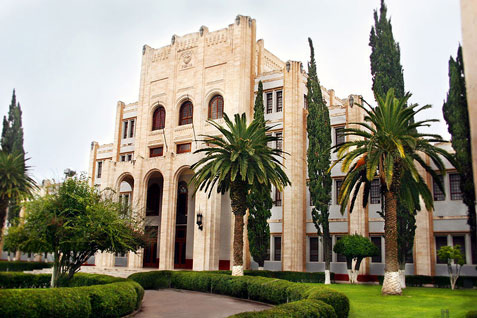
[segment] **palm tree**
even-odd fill
[[[407,93],[402,99],[395,98],[393,89],[389,89],[385,98],[377,96],[378,106],[369,110],[358,104],[355,104],[366,112],[364,122],[354,124],[362,127],[345,129],[345,134],[356,138],[341,145],[338,150],[338,162],[342,162],[342,170],[347,173],[342,185],[339,201],[342,213],[351,197],[351,210],[360,189],[364,184],[364,198],[363,202],[366,206],[371,181],[378,175],[381,185],[381,191],[384,198],[385,240],[385,277],[382,289],[382,294],[401,294],[401,289],[399,273],[397,236],[397,200],[400,199],[410,211],[419,207],[419,197],[422,197],[427,209],[433,209],[433,200],[429,189],[417,169],[418,165],[431,174],[441,187],[440,179],[423,156],[427,156],[435,165],[441,174],[445,174],[445,167],[441,155],[452,162],[451,156],[444,150],[433,145],[432,142],[444,142],[441,136],[433,134],[425,134],[417,132],[417,128],[427,126],[435,120],[426,120],[412,123],[411,119],[418,113],[431,107],[430,105],[420,107],[416,104],[408,106],[407,102],[411,95]]]
[[[272,185],[281,191],[283,187],[291,183],[282,168],[282,163],[278,160],[283,154],[282,150],[269,148],[266,143],[276,141],[277,137],[267,136],[266,132],[272,127],[265,127],[258,121],[254,121],[248,126],[245,114],[235,114],[233,123],[224,113],[226,128],[212,121],[207,121],[219,131],[222,136],[213,136],[205,135],[207,144],[212,145],[198,150],[194,153],[205,153],[205,156],[191,167],[195,172],[191,182],[197,189],[209,192],[209,196],[215,186],[218,193],[223,194],[230,190],[232,212],[235,216],[233,252],[233,276],[243,276],[243,236],[244,218],[247,208],[246,197],[251,187],[255,184],[261,184],[268,187]]]
[[[10,154],[4,151],[0,151],[0,227],[0,239],[2,238],[4,225],[6,218],[8,205],[10,200],[21,200],[27,198],[32,195],[32,191],[37,188],[35,181],[28,176],[27,172],[29,167],[25,165],[25,161],[22,154]]]

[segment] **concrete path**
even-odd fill
[[[219,295],[182,290],[172,289],[166,289],[162,290],[146,290],[141,310],[134,318],[160,318],[164,317],[171,318],[178,318],[185,317],[190,318],[194,317],[207,318],[218,318],[227,317],[234,314],[249,311],[257,311],[264,310],[271,307],[270,305]]]

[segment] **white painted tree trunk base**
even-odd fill
[[[330,273],[330,271],[329,270],[325,270],[325,285],[327,285],[331,284]]]
[[[401,280],[399,271],[395,272],[385,272],[383,285],[382,288],[382,294],[387,295],[401,295],[402,291],[401,286]]]
[[[406,288],[405,275],[405,270],[399,270],[401,282],[401,287],[402,289]]]
[[[232,276],[244,276],[244,273],[243,266],[241,265],[237,266],[233,266],[232,269]]]
[[[259,272],[260,271],[263,271],[264,269],[264,267],[258,267]]]

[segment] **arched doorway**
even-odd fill
[[[193,261],[193,244],[194,232],[195,200],[192,196],[192,192],[188,184],[192,176],[193,172],[191,169],[187,168],[181,172],[178,179],[176,213],[176,226],[174,252],[174,268],[192,269]]]
[[[144,249],[143,260],[143,267],[150,267],[157,268],[159,265],[159,245],[160,221],[162,210],[163,179],[162,174],[158,171],[154,171],[149,175],[146,187],[146,208],[145,206],[146,222],[145,233],[147,238],[146,245]]]
[[[132,208],[132,204],[134,185],[134,179],[131,174],[127,174],[120,177],[119,186],[119,201],[122,205],[122,208],[126,211]],[[114,266],[119,267],[128,267],[128,253],[121,253],[123,254],[116,253],[114,256]]]

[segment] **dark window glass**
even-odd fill
[[[282,203],[281,192],[276,189],[275,190],[275,206],[282,206]]]
[[[159,106],[154,112],[153,115],[153,119],[152,130],[155,130],[164,129],[165,125],[165,118],[166,114],[165,110],[163,106]]]
[[[455,174],[449,174],[450,189],[451,195],[451,200],[462,200],[462,194],[460,186],[460,176],[461,175],[453,173]]]
[[[445,262],[441,260],[440,259],[437,255],[437,252],[441,247],[446,246],[448,245],[447,240],[447,236],[436,236],[435,239],[436,249],[436,253],[437,263],[440,264],[445,264]]]
[[[265,260],[269,261],[270,259],[270,245],[269,243],[266,251],[266,253]]]
[[[343,255],[337,253],[336,256],[337,256],[336,259],[337,262],[346,262],[346,257]],[[336,242],[338,242],[341,238],[342,237],[336,237]]]
[[[459,245],[460,247],[461,253],[462,253],[464,257],[464,261],[466,260],[465,241],[465,236],[453,236],[453,246]]]
[[[131,120],[130,123],[130,127],[129,136],[130,138],[134,137],[134,134],[135,130],[134,132],[135,126],[135,120]]]
[[[98,161],[98,167],[97,174],[97,178],[101,178],[102,174],[102,166],[103,162],[102,161]]]
[[[344,127],[336,127],[335,130],[335,137],[336,145],[340,145],[344,143],[345,142]]]
[[[380,185],[380,183],[378,179],[374,179],[373,181],[372,179],[370,190],[370,204],[380,204],[381,200]]]
[[[178,144],[177,147],[177,152],[178,154],[183,153],[190,152],[191,150],[191,143],[187,143],[185,144]]]
[[[407,251],[406,258],[405,262],[408,263],[412,263],[414,262],[413,257],[413,250],[411,249]]]
[[[209,113],[208,118],[211,119],[219,119],[223,117],[223,112],[224,104],[223,97],[219,95],[215,95],[211,100],[209,104]]]
[[[434,201],[441,201],[445,200],[445,193],[441,191],[436,180],[433,179],[433,195]],[[440,180],[442,185],[445,187],[444,184],[444,180],[443,176],[438,176],[438,177]]]
[[[126,155],[121,155],[120,157],[120,161],[123,162],[126,160]]]
[[[267,114],[272,113],[273,109],[273,94],[271,93],[267,93],[266,96],[266,112]]]
[[[159,146],[161,147],[151,148],[150,149],[150,157],[154,157],[163,156],[163,146]]]
[[[341,193],[341,188],[343,181],[342,179],[336,179],[335,182],[336,195],[335,199],[336,204],[339,204],[339,200]]]
[[[124,121],[123,124],[123,139],[126,139],[128,134],[128,121]]]
[[[304,95],[304,108],[307,109],[308,109],[308,106],[307,95]]]
[[[282,133],[280,132],[275,134],[275,137],[279,139],[276,140],[276,149],[282,150]]]
[[[282,98],[282,91],[277,91],[276,94],[276,111],[278,112],[282,112],[283,103]]]
[[[281,252],[282,248],[281,243],[281,236],[274,236],[274,261],[281,261]]]
[[[317,237],[310,237],[309,242],[309,253],[310,257],[309,261],[312,262],[318,262],[319,248],[318,242],[319,238]]]
[[[372,262],[375,263],[382,263],[382,259],[381,240],[381,236],[374,236],[376,237],[371,237],[371,242],[377,247],[379,251],[378,255],[372,257]]]
[[[193,120],[193,106],[191,102],[190,101],[186,101],[188,102],[183,103],[180,109],[180,114],[179,125],[182,125],[191,124]]]
[[[147,193],[146,210],[146,216],[155,216],[159,215],[161,190],[159,185],[155,183],[148,187]]]

